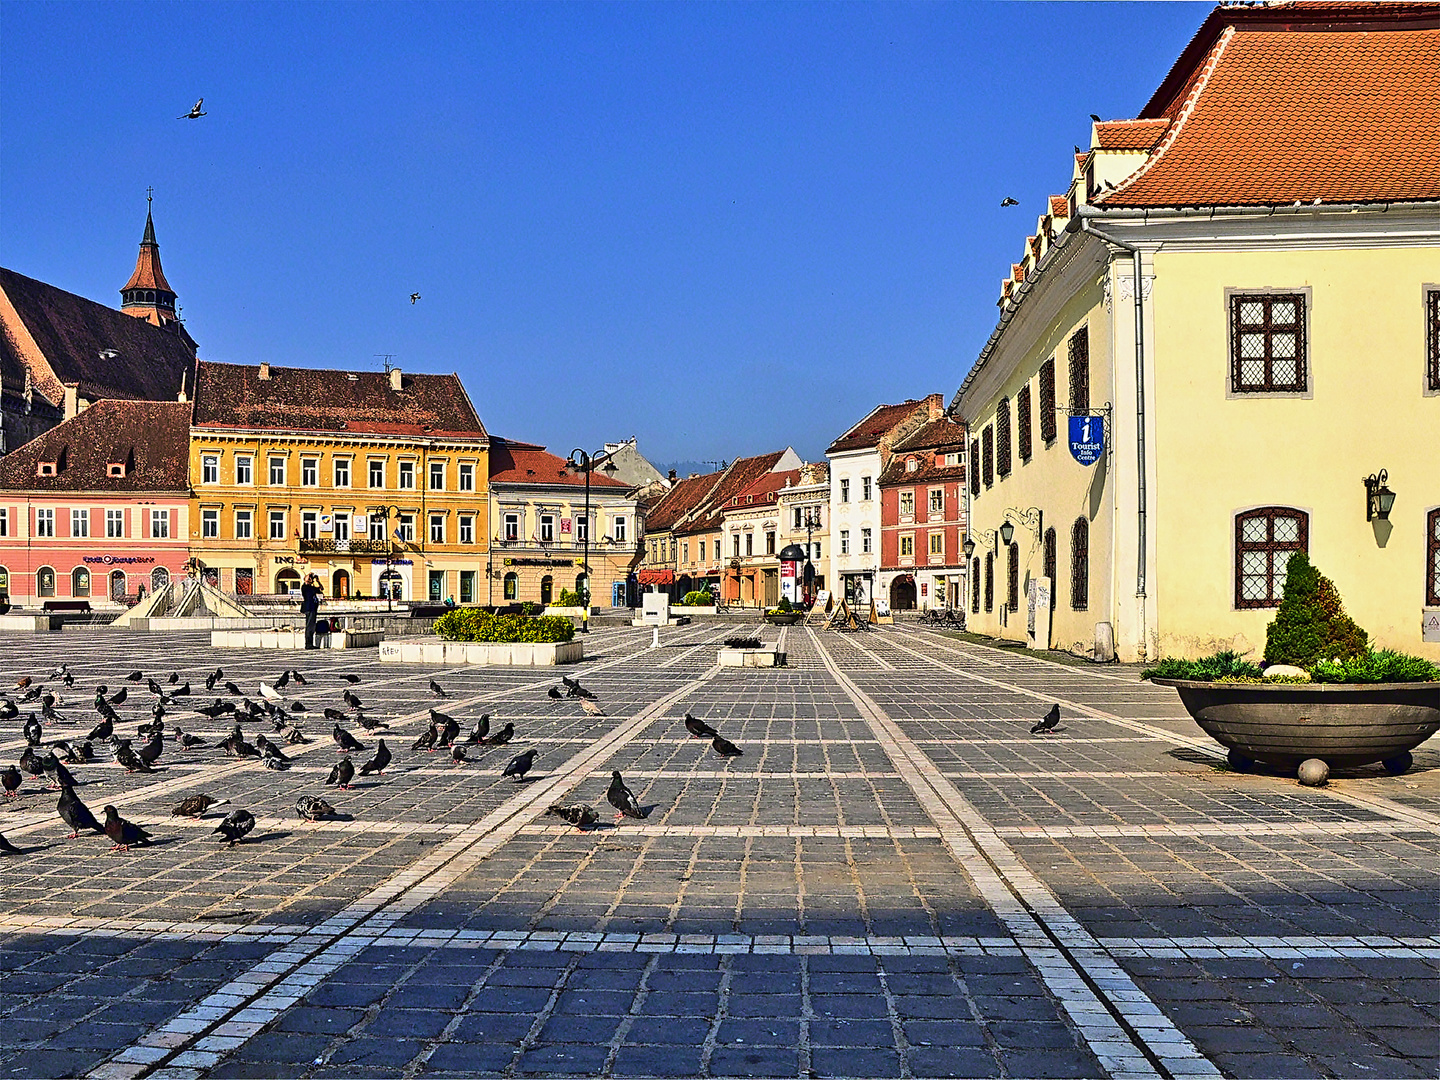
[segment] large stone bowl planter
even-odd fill
[[[1153,683],[1175,687],[1187,711],[1210,736],[1230,750],[1230,765],[1242,771],[1256,760],[1292,770],[1307,759],[1318,758],[1334,769],[1381,762],[1392,775],[1405,772],[1413,761],[1409,752],[1440,730],[1440,682],[1367,684],[1264,684],[1207,682],[1156,678]]]
[[[768,613],[763,617],[767,623],[774,625],[795,625],[805,618],[805,612],[798,612],[778,613]]]

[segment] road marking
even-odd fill
[[[812,630],[812,639],[823,663],[871,725],[883,747],[940,830],[942,838],[992,911],[999,917],[1108,1073],[1119,1077],[1221,1075],[1133,981],[1121,966],[1030,871],[981,815],[873,699],[840,670]]]

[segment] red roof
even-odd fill
[[[1052,217],[1068,217],[1069,211],[1069,202],[1067,197],[1063,195],[1053,195],[1049,197],[1049,211]]]
[[[138,255],[135,269],[127,283],[123,286],[122,291],[138,288],[162,290],[174,294],[164,275],[161,264],[151,216],[147,210],[147,220]]]
[[[878,446],[886,434],[909,417],[918,408],[926,408],[925,399],[912,399],[897,404],[881,405],[834,441],[827,449],[826,454],[830,455],[841,452],[865,449]]]
[[[752,484],[773,469],[785,452],[782,450],[752,457],[736,459],[723,474],[708,498],[700,506],[698,515],[684,522],[680,532],[700,532],[719,528],[724,507],[732,497],[744,491]]]
[[[489,446],[489,480],[491,484],[553,485],[582,488],[586,485],[584,471],[570,470],[567,460],[549,452],[542,446],[492,436]],[[609,476],[597,467],[592,472],[590,483],[591,489],[628,489],[628,485]]]
[[[188,492],[190,403],[106,399],[93,404],[73,418],[53,428],[0,459],[0,488],[8,490],[112,492]],[[39,462],[54,462],[56,475],[38,476]],[[120,476],[110,476],[110,465],[121,465]]]
[[[646,515],[646,531],[650,533],[669,530],[700,505],[722,476],[719,471],[686,478],[676,482]]]
[[[1143,112],[1142,121],[1174,121],[1146,163],[1130,178],[1096,201],[1107,207],[1309,204],[1315,202],[1372,202],[1440,199],[1440,5],[1429,3],[1296,3],[1215,9]]]
[[[1110,121],[1095,125],[1095,139],[1097,148],[1108,150],[1148,150],[1160,140],[1169,128],[1171,121],[1165,118]]]

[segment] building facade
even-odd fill
[[[894,444],[892,458],[880,475],[881,515],[881,568],[878,588],[893,611],[945,607],[962,609],[965,601],[966,561],[962,546],[966,533],[966,431],[963,425],[941,416]]]
[[[800,568],[800,595],[806,603],[812,602],[820,591],[828,590],[825,561],[829,546],[829,470],[826,462],[814,462],[803,465],[794,483],[778,492],[778,511],[780,526],[779,546],[782,552],[792,544],[806,551],[806,564]]]
[[[190,457],[192,492],[189,538],[202,573],[216,586],[239,595],[296,592],[306,572],[318,573],[329,597],[388,597],[400,600],[483,602],[489,532],[488,437],[457,376],[303,369],[200,362],[197,373]]]
[[[799,479],[799,469],[766,472],[721,506],[721,549],[728,568],[726,577],[730,579],[723,591],[727,601],[744,606],[774,607],[780,599],[780,550],[781,520],[779,502],[780,493]]]
[[[1135,119],[1095,123],[1089,150],[1076,159],[1068,193],[1053,199],[1002,289],[1000,322],[951,406],[971,429],[972,536],[977,542],[970,602],[972,623],[979,631],[1023,638],[1027,579],[1052,581],[1052,645],[1129,661],[1201,655],[1223,648],[1258,654],[1281,594],[1288,555],[1303,550],[1336,584],[1350,613],[1378,645],[1440,657],[1440,229],[1440,23],[1432,5],[1331,4],[1218,8]],[[1396,500],[1388,517],[1372,513],[1366,479],[1378,487],[1382,469]]]

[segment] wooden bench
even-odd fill
[[[42,606],[43,610],[49,612],[91,612],[90,602],[86,600],[46,600]]]

